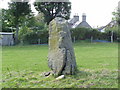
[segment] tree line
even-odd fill
[[[34,2],[34,6],[35,8],[39,13],[39,14],[35,16],[31,9],[31,7],[30,2],[25,2],[25,0],[21,0],[20,2],[12,2],[12,1],[7,4],[9,5],[8,9],[2,9],[2,32],[14,32],[15,34],[15,42],[16,44],[20,43],[25,44],[33,44],[44,43],[48,43],[48,26],[49,22],[57,16],[65,18],[67,21],[70,17],[71,9],[71,3],[69,2]],[[83,40],[90,39],[88,40],[97,39],[106,40],[110,41],[111,34],[113,31],[113,40],[116,41],[120,41],[120,32],[119,28],[120,22],[120,11],[118,8],[118,10],[112,14],[116,17],[113,18],[118,22],[118,26],[116,26],[109,28],[110,27],[106,28],[106,29],[104,33],[100,32],[97,30],[96,29],[80,28],[71,29],[70,31],[71,31],[72,40],[74,41],[79,40]]]
[[[69,2],[34,2],[34,5],[35,9],[40,13],[36,16],[34,15],[31,9],[31,7],[30,3],[25,1],[26,0],[21,0],[18,2],[12,2],[12,1],[7,4],[9,5],[8,9],[2,9],[2,31],[5,32],[14,32],[15,34],[15,41],[17,45],[19,42],[23,42],[23,39],[27,37],[33,33],[40,33],[40,32],[45,30],[50,21],[53,19],[59,14],[59,17],[62,17],[66,19],[67,21],[70,17],[71,7],[71,3]]]

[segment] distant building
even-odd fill
[[[1,32],[0,33],[0,45],[5,46],[9,46],[14,45],[14,39],[13,35],[15,35],[13,33]]]
[[[83,13],[82,18],[82,22],[79,21],[79,16],[78,15],[74,15],[74,17],[68,22],[71,29],[72,28],[82,27],[89,28],[93,28],[87,23],[86,18],[86,14]]]
[[[110,28],[118,25],[116,20],[112,20],[112,21],[107,24],[107,25],[96,28],[101,32],[104,32],[106,28],[110,27],[108,28]]]

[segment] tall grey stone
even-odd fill
[[[49,66],[53,71],[56,76],[64,74],[65,76],[65,74],[69,74],[70,75],[75,73],[76,67],[76,62],[74,52],[74,50],[72,46],[71,35],[69,30],[67,21],[65,19],[58,17],[57,17],[51,21],[49,25],[49,47],[48,60],[48,64]]]

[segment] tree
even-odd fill
[[[0,9],[0,32],[2,29],[2,9]]]
[[[18,43],[18,35],[20,22],[22,22],[22,19],[29,14],[30,14],[31,10],[30,8],[30,4],[27,2],[23,2],[25,1],[20,0],[20,2],[10,2],[9,5],[10,14],[14,17],[13,21],[14,21],[16,29],[16,33],[15,42]]]
[[[5,32],[10,31],[6,28],[9,26],[9,20],[8,16],[9,18],[8,10],[2,9],[2,31]]]
[[[41,13],[37,15],[30,18],[29,16],[29,18],[25,18],[25,23],[22,23],[21,27],[20,28],[18,36],[19,34],[19,40],[21,44],[37,44],[40,43],[38,44],[43,43],[47,43],[48,41],[48,29],[46,28],[48,28],[46,24],[46,22],[45,24],[43,19],[44,19],[43,13],[42,15]]]
[[[115,41],[113,40],[120,41],[120,32],[119,28],[120,24],[120,8],[116,8],[114,12],[112,13],[114,17],[112,18],[114,22],[115,21],[113,25],[111,26],[106,27],[105,32],[108,33],[109,36],[111,40],[111,42]]]
[[[39,14],[35,16],[28,20],[26,20],[30,22],[27,23],[27,26],[31,28],[32,30],[36,31],[43,30],[46,24],[44,21],[44,16],[41,14]]]
[[[94,33],[92,31],[94,30],[90,28],[80,27],[79,28],[75,28],[70,30],[71,32],[72,39],[75,43],[75,40],[81,40],[90,39],[91,35],[93,37],[92,33]]]
[[[117,12],[117,20],[120,27],[120,7],[119,9],[120,5],[119,4]],[[120,2],[118,3],[120,4]]]
[[[114,16],[112,19],[117,21],[120,26],[120,9],[119,9],[112,13]]]
[[[41,13],[42,12],[44,14],[45,22],[47,22],[48,25],[49,23],[49,22],[57,16],[58,16],[59,13],[59,17],[62,17],[66,19],[69,19],[71,10],[71,3],[69,2],[35,2],[34,5],[37,11],[39,11]]]
[[[2,19],[1,17],[2,21],[2,32],[12,32],[14,30],[10,28],[12,27],[10,26],[14,26],[14,25],[12,21],[12,17],[13,18],[9,13],[10,13],[10,11],[6,9],[2,9]]]

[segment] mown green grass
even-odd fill
[[[46,45],[35,45],[23,46],[19,46],[3,47],[2,57],[3,59],[2,63],[3,83],[2,82],[3,88],[17,88],[15,87],[24,88],[117,88],[118,86],[118,44],[116,43],[75,43],[74,46],[75,53],[76,57],[77,67],[79,71],[78,71],[76,75],[69,75],[65,76],[65,78],[61,80],[56,80],[53,76],[47,77],[43,76],[43,73],[51,70],[48,67],[47,62],[48,46]]]

